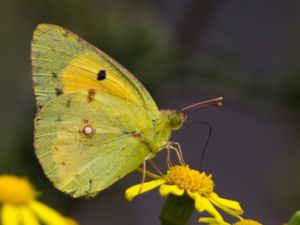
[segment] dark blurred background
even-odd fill
[[[213,97],[223,96],[225,100],[223,108],[205,109],[189,113],[189,121],[206,121],[212,125],[213,130],[203,168],[213,174],[216,185],[215,190],[222,196],[240,201],[245,211],[245,217],[255,218],[266,224],[283,224],[296,209],[300,209],[300,181],[299,177],[300,141],[300,58],[300,0],[252,0],[245,1],[189,0],[148,1],[126,0],[111,1],[84,0],[5,0],[1,2],[0,19],[0,66],[1,70],[0,83],[1,120],[0,125],[0,172],[28,176],[42,193],[42,200],[66,214],[75,217],[82,225],[139,224],[150,225],[159,224],[158,216],[164,201],[158,194],[156,190],[144,195],[129,203],[124,198],[124,190],[131,185],[141,181],[141,174],[132,173],[91,200],[81,199],[74,200],[55,190],[52,185],[45,177],[35,157],[33,147],[33,119],[36,112],[31,80],[30,45],[33,30],[38,23],[46,22],[61,25],[78,34],[106,52],[135,74],[153,96],[160,108],[178,108]],[[189,123],[173,136],[173,140],[179,140],[182,144],[186,160],[194,169],[199,167],[200,155],[208,136],[208,127]],[[155,161],[160,165],[164,163],[165,154],[161,152]],[[196,212],[192,224],[197,224],[196,220],[200,215]]]

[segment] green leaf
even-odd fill
[[[290,219],[288,223],[288,225],[300,225],[300,211],[296,211]]]

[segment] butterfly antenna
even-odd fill
[[[196,103],[185,107],[179,110],[181,111],[181,112],[192,109],[206,108],[211,107],[219,107],[223,105],[222,103],[223,97],[218,97],[216,98],[210,99],[205,101]]]
[[[210,123],[201,121],[192,121],[188,123],[193,124],[195,124],[193,123],[204,125],[208,127],[209,129],[207,138],[205,143],[204,148],[201,153],[200,162],[199,170],[202,171],[203,167],[203,164],[204,160],[207,150],[208,145],[211,138],[212,130],[212,125]]]

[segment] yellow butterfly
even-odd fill
[[[59,26],[47,24],[40,24],[34,31],[31,54],[34,90],[37,104],[39,110],[35,119],[35,128],[34,143],[37,156],[46,174],[58,189],[74,197],[87,196],[92,196],[104,189],[135,169],[145,160],[153,157],[164,148],[176,148],[169,143],[171,131],[180,129],[185,121],[185,117],[182,111],[191,108],[220,104],[220,98],[187,107],[179,111],[175,110],[158,110],[157,106],[150,95],[138,80],[129,72],[110,57],[71,32]]]

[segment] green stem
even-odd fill
[[[189,197],[186,195],[181,196],[169,195],[169,196],[164,205],[161,212],[160,217],[161,225],[188,225],[194,210],[194,200]]]

